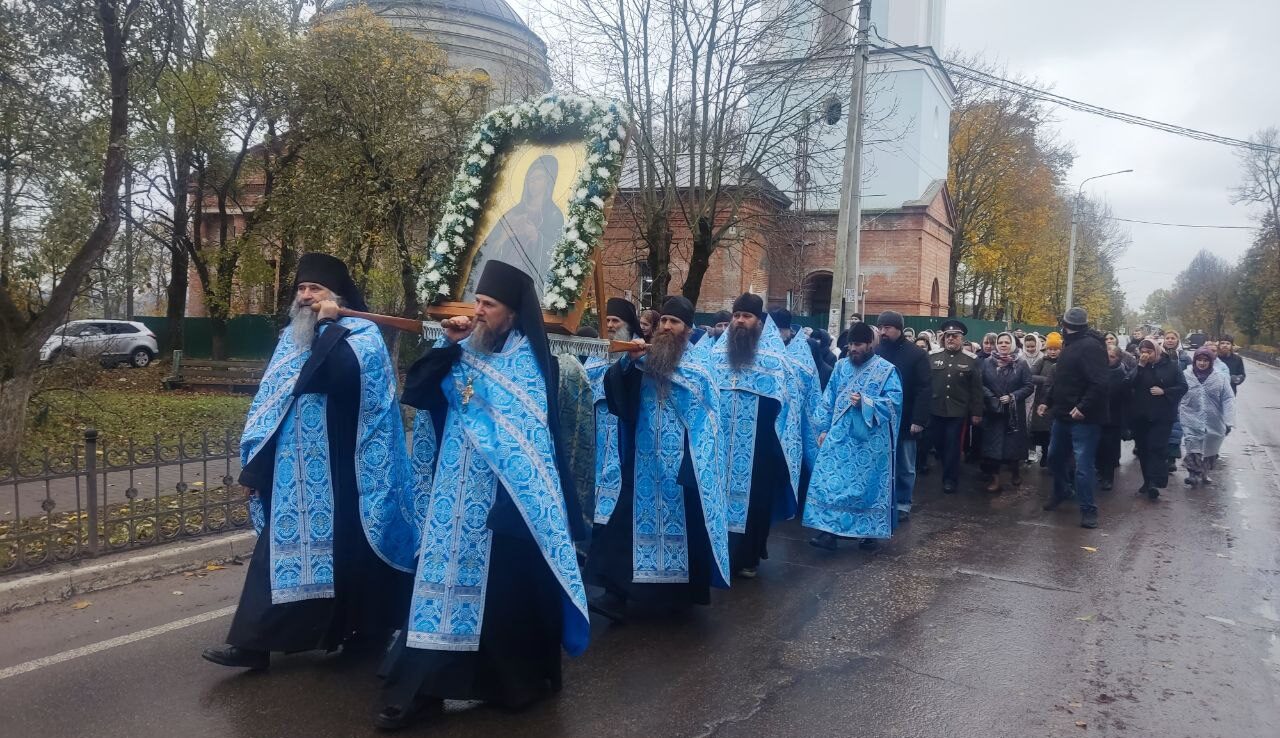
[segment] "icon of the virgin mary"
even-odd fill
[[[478,257],[472,267],[470,280],[474,285],[474,275],[482,274],[484,262],[493,259],[515,266],[532,277],[539,296],[544,293],[544,283],[553,254],[552,249],[561,236],[564,228],[564,215],[552,197],[558,170],[558,162],[554,156],[544,155],[533,161],[525,175],[521,199],[517,204],[505,212],[480,246]]]

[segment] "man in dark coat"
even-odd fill
[[[903,315],[894,311],[885,311],[879,316],[878,323],[881,335],[875,352],[894,365],[898,372],[903,394],[903,415],[900,426],[895,465],[895,490],[894,501],[898,511],[898,522],[909,519],[916,474],[917,440],[924,432],[929,422],[932,399],[932,379],[928,354],[905,336]]]
[[[206,650],[202,657],[219,665],[266,669],[270,652],[332,650],[358,634],[373,639],[395,628],[408,601],[410,577],[390,567],[371,550],[360,515],[362,489],[356,478],[397,487],[406,461],[404,434],[393,391],[362,393],[362,382],[394,384],[394,370],[377,327],[365,320],[337,317],[339,304],[366,312],[364,300],[343,262],[326,254],[308,253],[299,259],[291,317],[254,400],[242,442],[243,467],[238,480],[250,494],[259,533],[226,647]],[[376,465],[377,473],[365,476]]]
[[[1070,497],[1069,481],[1073,456],[1075,464],[1075,489],[1081,515],[1081,527],[1097,528],[1098,519],[1093,490],[1095,482],[1095,460],[1102,427],[1108,416],[1108,362],[1104,339],[1097,331],[1089,329],[1087,311],[1081,307],[1073,307],[1066,312],[1062,320],[1063,334],[1063,348],[1054,370],[1053,381],[1049,391],[1048,404],[1053,418],[1049,454],[1054,480],[1052,497],[1044,506],[1044,510],[1053,510]]]
[[[1242,358],[1234,352],[1235,345],[1233,337],[1229,335],[1224,335],[1217,341],[1217,358],[1227,366],[1230,376],[1230,384],[1233,394],[1238,393],[1238,388],[1246,379],[1245,365]]]

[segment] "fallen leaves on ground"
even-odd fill
[[[1085,546],[1080,547],[1087,552],[1094,553],[1098,551],[1097,547]]]
[[[1074,619],[1084,622],[1090,622],[1094,620],[1097,614],[1088,614],[1090,615],[1079,616]]]
[[[80,600],[71,605],[71,609],[76,610],[82,610],[88,608],[93,604],[89,601],[85,600]]]
[[[1085,721],[1078,720],[1074,722],[1076,726],[1083,729],[1087,729],[1087,722]]]

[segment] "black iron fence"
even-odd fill
[[[228,431],[218,437],[181,435],[169,441],[157,436],[150,442],[107,443],[93,428],[85,430],[82,443],[61,455],[45,452],[40,459],[17,459],[0,471],[0,574],[30,570],[59,562],[249,526],[249,516],[244,491],[235,481],[239,471],[239,437]]]

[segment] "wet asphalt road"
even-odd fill
[[[954,498],[940,495],[937,474],[920,480],[917,513],[891,543],[872,555],[852,548],[833,555],[806,546],[807,533],[793,522],[776,530],[759,578],[715,595],[713,605],[673,620],[634,621],[622,627],[597,621],[590,651],[567,665],[564,692],[520,714],[451,702],[448,715],[408,734],[448,736],[1060,736],[1261,737],[1280,734],[1280,373],[1251,363],[1235,432],[1228,438],[1218,487],[1188,492],[1179,473],[1159,503],[1137,497],[1137,463],[1127,451],[1116,491],[1100,494],[1101,528],[1082,531],[1073,508],[1046,514],[1038,509],[1049,480],[1032,467],[1021,489],[990,498],[972,481]],[[243,577],[242,567],[177,577],[89,595],[82,610],[73,601],[24,611],[0,619],[0,736],[24,736],[368,736],[379,692],[372,654],[303,655],[276,659],[269,674],[243,674],[201,662],[199,649],[221,642]]]

